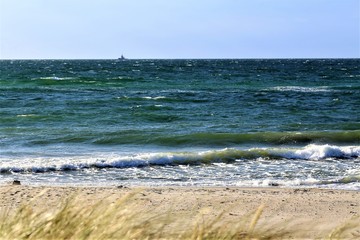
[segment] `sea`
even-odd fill
[[[94,186],[179,186],[322,188],[360,190],[360,59],[193,59],[151,60],[114,59],[110,60],[0,60],[0,184],[8,184],[15,180],[27,185]]]

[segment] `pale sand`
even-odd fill
[[[314,237],[321,231],[328,231],[344,223],[351,218],[360,216],[360,191],[329,190],[323,189],[293,189],[271,188],[203,187],[171,187],[149,188],[103,187],[43,187],[6,185],[0,187],[0,208],[12,211],[22,204],[30,204],[35,207],[48,206],[55,206],[68,197],[75,194],[82,200],[83,204],[88,204],[104,199],[114,201],[129,192],[137,191],[134,198],[139,207],[146,211],[154,211],[159,214],[170,213],[173,217],[185,219],[185,222],[193,223],[199,212],[204,212],[204,218],[217,216],[221,213],[226,213],[221,216],[221,221],[233,222],[255,211],[260,205],[264,204],[264,210],[259,223],[274,224],[291,224],[303,231],[304,236]],[[32,201],[40,192],[44,193]]]

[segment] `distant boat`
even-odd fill
[[[117,59],[120,60],[126,60],[126,59],[122,54],[120,58]]]

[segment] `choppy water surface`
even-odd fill
[[[115,185],[186,185],[247,186],[300,186],[360,189],[360,59],[294,60],[277,60],[34,60],[0,61],[0,181],[4,183],[15,178],[30,184]]]

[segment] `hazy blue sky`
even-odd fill
[[[0,0],[0,59],[42,58],[117,58],[123,53],[128,58],[267,58],[360,57],[360,0]]]

